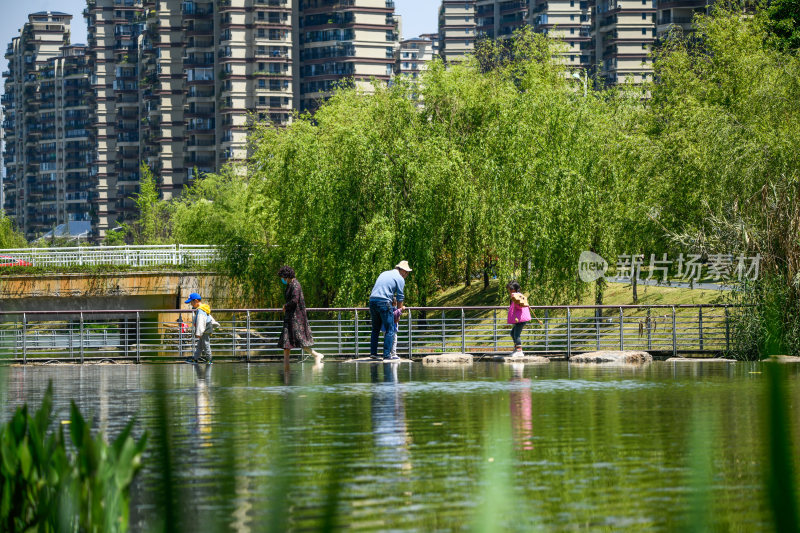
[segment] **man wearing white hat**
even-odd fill
[[[394,320],[392,305],[395,300],[400,310],[404,309],[404,295],[405,279],[412,270],[407,261],[403,260],[395,266],[393,270],[382,272],[377,279],[371,292],[369,304],[372,328],[370,349],[371,359],[376,360],[382,359],[378,355],[378,337],[384,324],[386,333],[384,338],[383,355],[383,360],[396,360],[400,358],[395,355],[392,357],[391,353],[395,335]]]

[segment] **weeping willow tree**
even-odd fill
[[[406,258],[415,270],[408,287],[409,300],[421,306],[441,287],[464,281],[478,271],[494,267],[502,278],[518,277],[540,301],[559,303],[572,299],[588,288],[577,278],[577,258],[584,249],[612,255],[623,242],[620,236],[636,216],[637,204],[626,201],[634,188],[629,147],[638,146],[635,120],[641,109],[640,99],[614,93],[584,95],[557,58],[557,42],[527,30],[519,32],[509,48],[487,42],[476,57],[447,68],[435,61],[421,80],[399,79],[389,87],[377,85],[369,94],[354,88],[339,89],[313,116],[301,115],[285,130],[262,124],[256,127],[246,178],[229,178],[234,195],[209,191],[194,195],[183,207],[213,200],[218,237],[229,246],[229,266],[259,301],[277,303],[281,295],[275,272],[282,263],[290,264],[299,272],[308,301],[321,306],[364,304],[376,275]],[[195,222],[192,232],[209,231]]]

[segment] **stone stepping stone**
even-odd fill
[[[735,363],[736,361],[731,359],[717,358],[706,358],[698,357],[694,358],[678,357],[666,358],[666,362],[696,363]]]
[[[606,363],[629,364],[640,364],[648,362],[652,362],[653,358],[649,353],[642,351],[612,351],[598,351],[575,355],[569,358],[569,362],[574,363]]]
[[[381,359],[382,360],[374,360],[368,357],[349,359],[344,362],[349,363],[368,363],[383,364],[406,363],[410,363],[414,362],[410,359],[401,358],[397,360],[390,361]]]
[[[425,356],[422,360],[423,364],[428,365],[471,365],[473,362],[473,355],[469,354],[454,352],[449,353],[437,354]]]

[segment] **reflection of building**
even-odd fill
[[[57,12],[39,12],[30,15],[19,37],[13,38],[6,52],[10,68],[5,73],[5,93],[2,99],[5,118],[3,124],[5,143],[4,159],[7,175],[5,180],[6,200],[5,208],[28,238],[36,238],[57,225],[90,220],[90,199],[91,180],[87,163],[92,153],[94,137],[90,126],[93,101],[89,89],[90,72],[84,45],[67,45],[69,41],[71,15]]]

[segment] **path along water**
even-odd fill
[[[753,531],[767,529],[768,515],[762,483],[764,374],[759,363],[686,364],[658,362],[640,367],[603,367],[556,363],[540,366],[479,363],[469,367],[437,368],[414,364],[293,364],[287,386],[280,364],[160,365],[0,366],[0,395],[4,420],[24,401],[37,406],[49,381],[53,382],[58,420],[68,418],[69,401],[73,398],[98,428],[114,436],[133,415],[137,417],[137,432],[147,429],[152,437],[158,416],[157,383],[164,385],[180,515],[186,531],[263,531],[280,520],[291,529],[319,528],[326,518],[343,527],[411,531],[447,531],[466,528],[486,519],[509,531],[554,530],[663,531],[684,529],[699,495],[692,490],[692,477],[708,476],[706,519],[714,529]],[[151,439],[142,472],[133,488],[131,522],[133,531],[148,531],[157,520],[156,490],[160,472],[153,459],[155,448]],[[799,366],[789,366],[790,400],[800,399]],[[708,455],[707,473],[690,470],[693,460]]]

